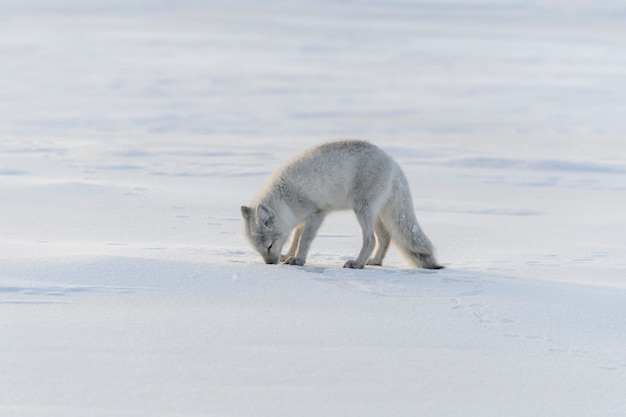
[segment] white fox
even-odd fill
[[[242,206],[241,210],[244,221],[244,234],[268,264],[276,264],[280,261],[293,265],[304,265],[311,244],[326,215],[329,211],[352,209],[355,213],[362,230],[363,244],[357,259],[347,261],[343,267],[362,269],[366,264],[381,266],[392,239],[405,259],[416,267],[435,269],[443,268],[435,259],[431,242],[422,231],[416,219],[408,183],[398,164],[381,149],[365,141],[346,140],[321,144],[297,156],[273,173],[267,186],[250,207]],[[282,249],[294,227],[292,242],[286,254],[281,256]],[[368,260],[375,248],[374,256]]]

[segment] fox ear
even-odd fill
[[[267,227],[271,227],[273,225],[274,217],[274,213],[272,209],[267,206],[263,204],[259,204],[256,211],[258,221],[262,224]]]
[[[244,220],[249,221],[251,220],[253,210],[249,207],[245,206],[241,206],[241,212],[244,219]]]

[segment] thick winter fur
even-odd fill
[[[392,240],[401,253],[412,266],[434,269],[442,268],[435,259],[432,244],[420,227],[416,219],[408,183],[398,164],[379,148],[365,141],[346,140],[322,144],[299,155],[273,173],[266,187],[250,206],[241,206],[244,223],[244,234],[268,264],[275,264],[281,261],[287,264],[298,265],[304,264],[313,239],[328,212],[339,210],[354,210],[362,231],[363,243],[360,252],[356,258],[345,263],[344,267],[361,269],[366,265],[381,265]],[[292,242],[286,254],[281,256],[281,251],[293,229]]]

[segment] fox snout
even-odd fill
[[[279,256],[268,255],[263,257],[266,264],[278,264],[279,262]]]

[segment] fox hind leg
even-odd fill
[[[355,213],[360,226],[361,225],[363,241],[362,247],[357,259],[348,261],[344,264],[344,268],[363,269],[376,244],[374,229],[375,218],[370,207],[366,204],[365,204],[357,209],[355,206]]]
[[[390,233],[387,229],[383,223],[381,218],[379,217],[376,222],[375,227],[376,247],[375,251],[374,256],[367,261],[367,265],[382,266],[382,262],[387,252],[390,245],[391,239]]]

